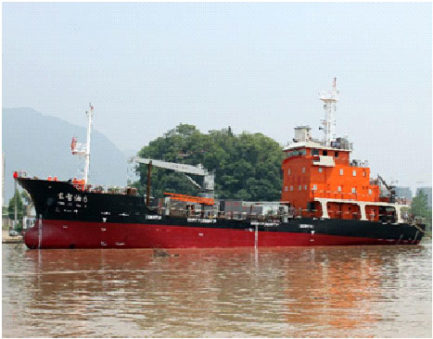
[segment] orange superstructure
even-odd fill
[[[317,143],[310,141],[285,149],[286,157],[282,163],[283,179],[282,201],[290,201],[294,207],[302,209],[304,214],[321,215],[321,207],[317,198],[324,198],[329,199],[328,206],[328,213],[331,218],[337,218],[352,219],[354,215],[361,215],[358,206],[349,201],[380,202],[378,185],[370,184],[370,169],[364,164],[350,161],[350,150],[332,147],[325,147]],[[369,206],[367,213],[370,217],[373,213],[376,218],[367,218],[376,220],[378,215],[378,207]]]
[[[352,146],[346,138],[334,138],[331,126],[333,120],[332,113],[335,109],[337,98],[336,81],[334,80],[333,91],[320,97],[325,104],[326,118],[323,122],[325,126],[325,138],[320,141],[311,137],[309,126],[300,126],[295,128],[295,137],[292,143],[284,149],[286,158],[282,161],[283,183],[281,198],[281,202],[289,202],[298,215],[314,217],[320,217],[342,219],[355,219],[377,221],[383,216],[393,216],[395,212],[390,212],[391,202],[389,198],[381,197],[378,180],[370,180],[370,170],[366,161],[350,160]]]

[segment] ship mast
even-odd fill
[[[85,161],[84,176],[85,184],[89,183],[88,182],[88,176],[90,164],[90,152],[91,136],[91,132],[93,113],[94,107],[89,102],[89,106],[90,110],[85,112],[88,118],[88,120],[87,135],[85,153]]]
[[[92,124],[93,112],[94,108],[90,102],[89,104],[90,110],[85,112],[88,118],[87,137],[86,144],[78,143],[77,138],[73,137],[71,144],[71,151],[73,155],[77,155],[85,158],[84,176],[83,180],[85,186],[88,182],[88,178],[90,163],[90,154],[91,134]]]
[[[332,88],[330,91],[321,92],[319,97],[324,103],[323,107],[325,111],[325,118],[326,119],[322,120],[324,133],[324,138],[323,142],[325,146],[331,146],[331,143],[335,137],[335,125],[334,114],[336,111],[336,104],[338,100],[338,96],[339,92],[336,87],[336,78],[334,78]]]

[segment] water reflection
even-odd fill
[[[58,250],[26,251],[23,247],[3,246],[3,336],[14,336],[174,337],[187,336],[213,337],[258,336],[264,337],[383,336],[431,336],[431,246],[380,246],[261,249],[256,253],[251,249],[171,250],[172,257],[154,257],[152,250]]]

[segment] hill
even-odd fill
[[[4,195],[6,203],[13,195],[14,184],[12,179],[13,171],[18,170],[25,170],[29,176],[36,176],[42,178],[50,176],[57,176],[60,181],[75,177],[81,177],[84,161],[76,156],[72,156],[70,149],[71,137],[76,136],[80,142],[85,142],[87,128],[71,124],[58,118],[44,115],[31,108],[3,108],[3,152],[5,159],[5,187]],[[93,128],[92,135],[91,158],[89,182],[104,185],[126,185],[127,167],[126,156],[103,134]],[[79,118],[86,122],[84,112]]]

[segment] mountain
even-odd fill
[[[67,180],[74,177],[81,178],[84,166],[84,159],[72,155],[70,151],[71,138],[74,136],[78,138],[78,142],[86,142],[86,128],[71,124],[58,118],[44,115],[31,108],[3,108],[3,153],[5,158],[4,196],[6,204],[13,195],[14,185],[12,177],[15,170],[25,170],[29,176],[43,178],[50,176],[57,176],[59,180]],[[92,134],[91,155],[89,179],[89,184],[125,186],[127,179],[127,157],[104,135],[93,128]],[[83,113],[83,123],[87,119]]]

